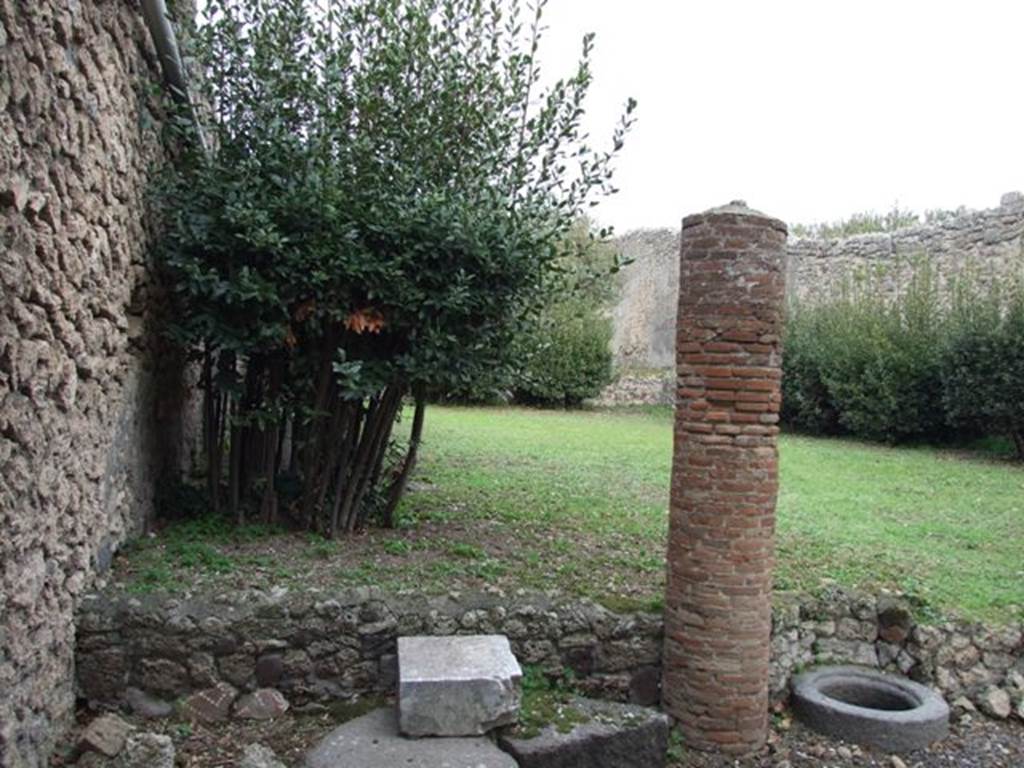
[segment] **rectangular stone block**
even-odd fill
[[[520,703],[521,669],[505,636],[495,635],[474,636],[404,637],[398,640],[399,688],[399,729],[406,736],[467,736],[483,734],[496,727],[516,722]]]

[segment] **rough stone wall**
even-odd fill
[[[124,706],[130,686],[170,702],[223,682],[249,692],[266,685],[278,687],[293,705],[395,691],[396,637],[411,634],[466,634],[497,632],[508,634],[519,661],[556,671],[571,668],[588,694],[649,704],[658,703],[663,630],[662,615],[650,613],[614,613],[592,602],[541,595],[500,596],[485,594],[432,598],[386,595],[371,587],[327,593],[309,591],[239,592],[210,596],[95,594],[83,601],[78,614],[78,691],[97,708]],[[772,623],[770,691],[773,703],[786,699],[791,674],[816,663],[857,663],[906,675],[940,690],[952,703],[962,698],[991,715],[987,701],[1005,696],[1019,719],[1024,720],[1024,625],[992,626],[960,622],[919,625],[900,595],[872,595],[829,588],[816,597],[783,592],[775,593]]]
[[[683,219],[677,341],[677,391],[669,524],[664,686],[666,711],[678,719],[685,741],[697,748],[747,755],[761,748],[767,736],[769,648],[776,497],[778,492],[778,425],[781,400],[781,338],[785,296],[785,225],[737,202]]]
[[[790,296],[807,297],[835,289],[850,277],[869,273],[880,275],[885,289],[892,290],[906,281],[911,268],[922,260],[931,265],[940,280],[949,279],[970,263],[984,275],[1000,276],[1021,268],[1024,263],[1024,194],[1010,193],[1003,196],[999,208],[970,212],[935,225],[909,228],[890,234],[870,234],[835,240],[797,239],[787,244],[787,286]],[[620,273],[621,300],[614,310],[614,348],[619,366],[638,368],[669,368],[674,364],[673,352],[678,274],[679,232],[666,229],[629,232],[617,241],[623,253],[635,260]]]
[[[125,538],[143,527],[154,502],[154,481],[164,465],[179,461],[181,389],[153,363],[157,356],[171,369],[174,362],[165,354],[155,355],[152,322],[159,290],[150,276],[145,192],[149,172],[160,153],[158,115],[151,96],[159,69],[136,0],[0,0],[0,455],[0,766],[42,766],[73,710],[73,612],[79,596]]]

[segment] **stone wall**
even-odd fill
[[[149,172],[160,153],[159,114],[152,96],[159,69],[136,0],[0,0],[0,365],[0,654],[0,766],[40,766],[73,713],[73,612],[78,598],[128,535],[143,528],[153,507],[154,484],[162,469],[183,459],[176,451],[182,435],[180,373],[163,376],[153,359],[173,370],[175,361],[166,353],[155,354],[152,325],[160,291],[151,278],[145,191]]]
[[[236,592],[210,597],[92,595],[82,602],[78,618],[77,679],[79,695],[98,708],[125,706],[129,687],[150,695],[127,697],[159,708],[153,697],[169,702],[224,682],[246,692],[265,686],[277,687],[294,706],[394,691],[396,668],[395,645],[398,635],[502,633],[508,635],[519,661],[557,671],[572,669],[582,690],[591,695],[650,704],[658,702],[663,634],[662,616],[654,613],[615,613],[595,603],[550,595],[453,595],[444,597],[388,596],[371,587],[336,592]],[[964,623],[917,625],[904,600],[892,595],[873,596],[830,589],[817,598],[777,592],[773,609],[771,695],[774,702],[785,700],[790,675],[815,663],[857,663],[901,673],[940,689],[952,703],[961,697],[987,712],[1002,699],[1024,720],[1024,626],[996,628]]]
[[[791,239],[787,247],[787,287],[791,296],[808,297],[835,288],[849,277],[869,272],[882,275],[883,283],[890,291],[905,280],[915,263],[924,260],[932,266],[940,279],[948,279],[970,263],[984,274],[999,276],[1021,268],[1024,263],[1024,194],[1011,193],[1004,195],[998,208],[968,212],[935,225],[909,228],[889,234],[869,234],[837,240]],[[613,312],[614,324],[613,344],[619,366],[638,368],[672,368],[678,281],[679,234],[676,229],[631,231],[616,242],[633,263],[623,269],[620,277],[621,299]]]

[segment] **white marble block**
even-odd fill
[[[499,635],[475,636],[403,637],[398,639],[399,688],[399,730],[407,736],[467,736],[483,734],[496,727],[516,722],[520,703],[521,668],[512,653],[507,637]]]

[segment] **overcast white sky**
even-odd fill
[[[550,29],[543,53],[546,73],[570,73],[584,31],[596,31],[595,77],[589,119],[595,135],[609,132],[628,95],[639,100],[638,122],[620,159],[617,182],[623,191],[597,209],[597,218],[621,232],[640,226],[677,226],[681,216],[738,198],[763,211],[791,222],[833,220],[861,210],[889,210],[895,202],[912,209],[996,206],[1002,193],[1024,187],[1024,3],[1020,0],[759,0],[552,0],[546,17]]]

